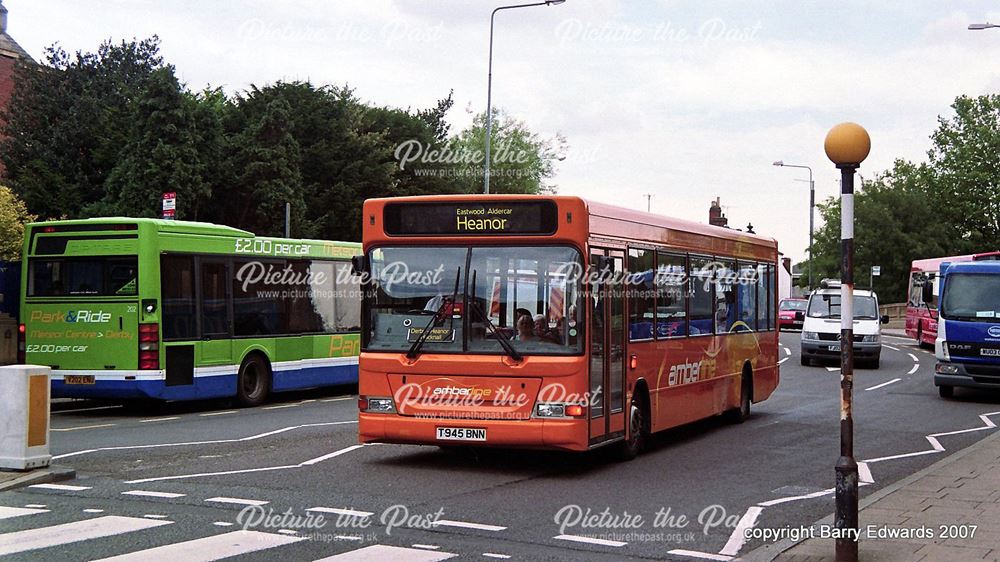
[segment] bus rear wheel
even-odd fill
[[[739,424],[743,423],[750,415],[752,396],[752,379],[745,370],[741,377],[740,403],[739,407],[726,411],[725,414],[726,418],[730,423]]]
[[[240,405],[246,407],[258,406],[266,399],[270,385],[270,368],[267,361],[257,354],[251,354],[242,363],[239,370],[237,380],[237,400]]]

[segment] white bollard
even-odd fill
[[[26,365],[0,366],[0,468],[23,470],[48,466],[51,460],[49,452],[50,386],[50,367]]]

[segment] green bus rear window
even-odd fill
[[[27,297],[87,296],[134,296],[138,294],[138,264],[136,256],[94,257],[47,259],[35,258],[29,260],[29,272]]]

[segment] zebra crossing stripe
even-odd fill
[[[207,562],[250,553],[301,541],[306,538],[276,534],[242,530],[138,551],[127,554],[102,559],[95,562],[144,562],[150,560],[182,560],[186,562]]]
[[[0,506],[0,520],[21,516],[47,512],[50,511],[46,509],[28,508],[21,508]]]
[[[0,556],[67,544],[92,539],[118,535],[170,524],[173,522],[168,521],[116,516],[106,516],[97,518],[15,532],[0,534]]]
[[[386,560],[392,560],[396,562],[438,562],[459,556],[457,554],[438,551],[432,551],[384,545],[374,545],[347,552],[318,560],[314,562],[382,562]]]

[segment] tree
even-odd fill
[[[5,116],[4,137],[0,151],[12,189],[24,199],[29,209],[45,217],[79,216],[83,207],[103,198],[106,179],[118,163],[120,150],[125,146],[130,132],[131,104],[145,88],[153,71],[164,66],[159,51],[159,39],[155,37],[114,44],[109,40],[100,45],[96,53],[77,52],[73,57],[57,46],[47,48],[44,62],[40,67],[22,58],[16,69],[15,87]]]
[[[177,196],[177,217],[198,220],[199,208],[210,196],[210,187],[206,181],[208,163],[203,160],[196,131],[196,105],[192,98],[184,94],[170,66],[154,70],[146,87],[132,107],[132,125],[129,139],[107,181],[106,195],[100,204],[87,206],[84,213],[92,215],[158,216],[161,196],[163,192],[175,192]]]
[[[20,260],[23,243],[24,225],[37,219],[37,217],[28,213],[25,203],[21,200],[7,186],[0,186],[0,261],[16,261]]]
[[[555,174],[555,162],[562,159],[567,147],[566,139],[558,134],[550,139],[546,139],[528,129],[526,124],[499,110],[495,110],[491,129],[491,165],[490,192],[497,193],[531,194],[556,192],[556,185],[546,182]],[[472,125],[451,140],[449,148],[454,159],[462,169],[460,176],[464,185],[464,192],[477,193],[482,191],[485,156],[485,113],[476,116]]]
[[[996,249],[1000,239],[1000,94],[973,97],[959,96],[951,106],[955,113],[951,118],[938,117],[938,128],[931,137],[934,147],[929,151],[930,164],[934,171],[933,190],[934,204],[945,218],[949,228],[948,234],[962,243],[957,246],[963,253]]]
[[[284,213],[285,203],[291,204],[293,235],[298,235],[305,212],[305,202],[303,197],[299,145],[290,132],[289,116],[291,109],[287,101],[281,98],[275,98],[269,102],[265,112],[249,124],[246,130],[238,135],[236,161],[239,172],[235,182],[235,210],[236,224],[255,233],[276,236],[283,234]]]

